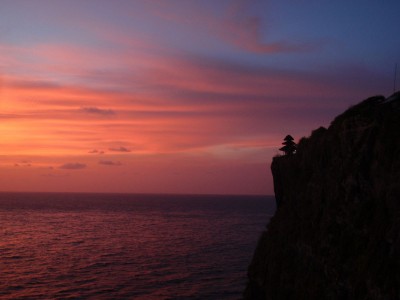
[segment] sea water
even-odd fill
[[[240,299],[246,283],[246,272],[259,237],[275,210],[274,197],[260,196],[215,196],[159,195],[20,193],[0,193],[0,299],[220,299]]]

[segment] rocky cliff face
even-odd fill
[[[271,166],[278,209],[260,240],[249,268],[249,280],[244,299],[251,299],[400,299],[400,92],[386,99],[380,96],[370,98],[351,108],[335,119],[327,130],[321,127],[313,132],[311,136],[300,140],[296,154],[274,158]]]

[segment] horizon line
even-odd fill
[[[50,191],[0,191],[0,194],[58,194],[77,194],[108,195],[149,195],[156,196],[160,195],[165,196],[232,196],[255,197],[275,197],[275,195],[267,194],[234,194],[212,193],[161,193],[139,192],[78,192],[62,191],[58,192]]]

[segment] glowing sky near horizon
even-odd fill
[[[255,194],[273,194],[269,165],[284,136],[290,133],[297,140],[320,126],[327,126],[336,115],[357,102],[375,94],[390,95],[393,91],[393,72],[395,62],[400,63],[399,1],[339,1],[183,0],[125,0],[117,1],[95,0],[0,0],[0,191],[34,191]]]

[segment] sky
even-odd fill
[[[277,155],[283,138],[290,133],[297,141],[322,125],[327,127],[336,115],[365,98],[379,94],[388,96],[393,93],[395,62],[400,63],[399,13],[400,0],[331,1],[325,0],[290,1],[284,0],[122,0],[0,0],[0,191],[230,194],[274,194],[270,165],[273,156]]]

